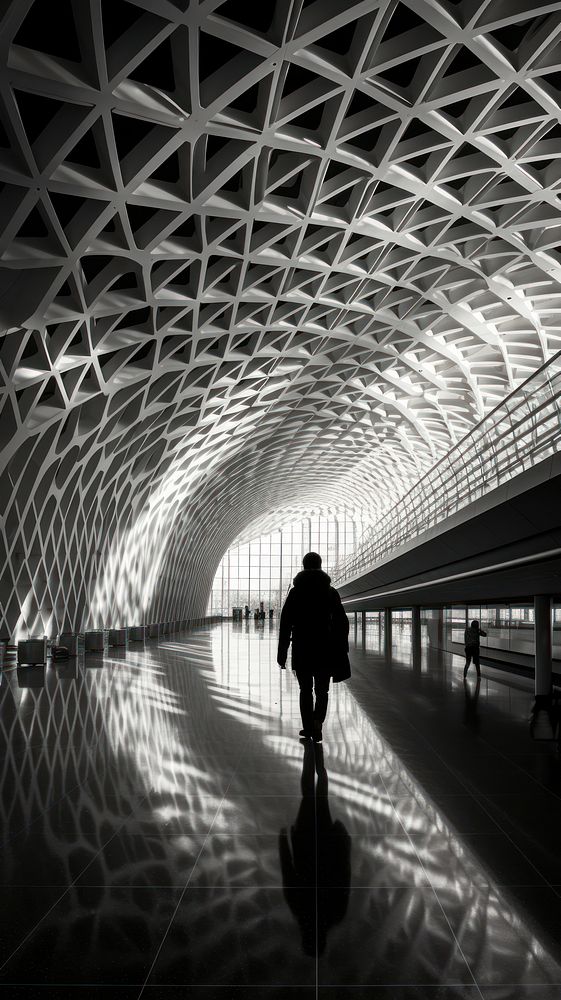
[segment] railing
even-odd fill
[[[561,350],[526,380],[469,432],[410,489],[392,509],[385,512],[374,526],[365,533],[354,553],[336,567],[332,574],[335,585],[339,586],[368,569],[399,546],[412,540],[454,513],[557,452],[561,450]]]

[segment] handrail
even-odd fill
[[[559,351],[494,408],[422,476],[392,508],[384,512],[378,521],[365,532],[355,552],[336,566],[332,574],[334,584],[340,586],[350,579],[371,568],[381,559],[399,546],[415,538],[447,517],[561,449],[561,351]]]

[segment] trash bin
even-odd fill
[[[24,640],[19,640],[17,648],[17,665],[45,665],[47,658],[47,639],[44,635],[42,638],[31,638]]]

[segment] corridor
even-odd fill
[[[276,667],[276,629],[254,622],[219,625],[158,644],[137,645],[125,656],[3,671],[0,689],[2,813],[0,980],[5,995],[16,998],[189,998],[193,1000],[282,1000],[286,997],[328,1000],[553,1000],[561,997],[561,861],[557,841],[561,809],[560,766],[552,744],[533,742],[528,729],[532,695],[526,682],[484,668],[481,686],[462,683],[462,660],[424,648],[421,665],[412,669],[408,634],[396,632],[391,663],[384,662],[379,634],[375,628],[351,642],[352,680],[333,689],[322,748],[299,743],[298,690],[291,673]]]

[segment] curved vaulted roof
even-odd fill
[[[307,512],[352,507],[374,514],[397,497],[515,385],[560,346],[561,4],[526,0],[280,1],[257,5],[235,0],[57,0],[56,9],[42,0],[11,0],[0,21],[0,40],[7,59],[0,95],[0,291],[3,476],[3,538],[10,568],[0,596],[7,629],[66,626],[201,613],[219,557],[237,535]]]

